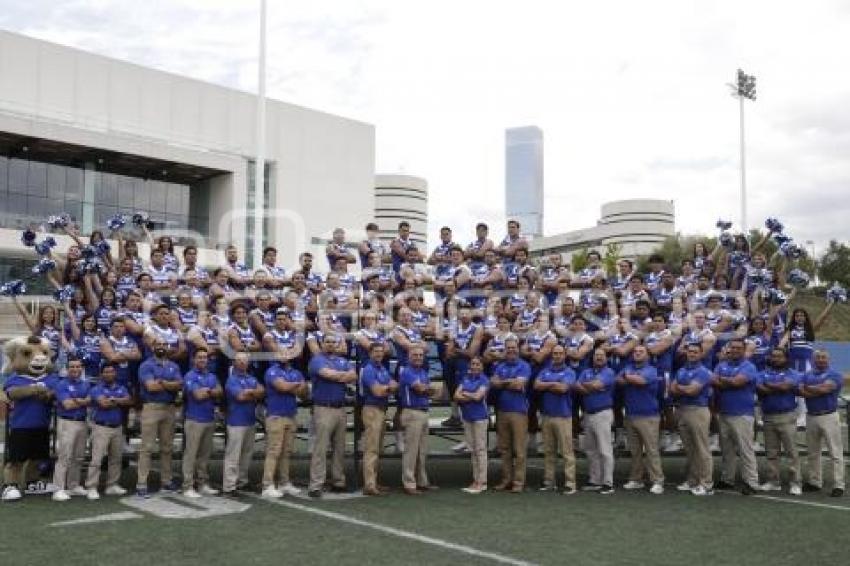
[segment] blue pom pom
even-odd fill
[[[771,217],[766,219],[765,223],[765,227],[771,232],[776,233],[781,233],[785,227],[783,225],[777,218]]]
[[[73,298],[75,291],[74,286],[70,285],[66,285],[60,289],[57,289],[54,293],[54,298],[58,301],[63,303],[68,302]]]
[[[104,256],[109,254],[111,249],[110,244],[105,240],[101,240],[95,245],[96,251],[97,249],[98,256]]]
[[[147,214],[137,213],[132,216],[132,221],[134,225],[141,226],[145,226],[150,222],[149,218]]]
[[[33,274],[42,275],[48,273],[56,268],[56,263],[54,260],[44,257],[43,256],[36,264],[32,269]]]
[[[90,260],[95,258],[99,256],[99,251],[96,246],[88,245],[81,248],[81,257],[85,260]]]
[[[27,229],[22,232],[21,236],[21,240],[22,244],[26,247],[31,247],[35,246],[36,242],[36,234],[33,230]]]
[[[26,294],[26,286],[24,282],[20,280],[13,280],[3,284],[0,288],[0,295],[5,296],[11,297]]]
[[[126,225],[127,219],[126,215],[120,214],[116,214],[107,221],[107,226],[110,231],[117,231],[121,229]]]
[[[732,225],[733,225],[731,221],[727,221],[721,219],[717,221],[716,226],[719,230],[724,231],[731,229]]]
[[[52,248],[56,247],[56,240],[51,236],[49,236],[41,242],[35,244],[34,248],[36,252],[39,256],[46,256],[50,254]]]
[[[784,303],[787,298],[785,294],[780,290],[776,288],[772,288],[768,290],[767,295],[768,302],[773,305],[780,305]]]
[[[810,282],[810,278],[808,274],[800,269],[792,269],[788,274],[788,280],[790,284],[796,287],[804,288],[808,286]]]
[[[845,303],[848,301],[848,297],[847,290],[841,286],[836,282],[827,292],[827,300],[833,302],[838,302]]]
[[[62,213],[64,214],[50,216],[48,217],[47,224],[51,229],[56,230],[63,229],[67,227],[71,222],[71,217],[66,213]]]
[[[780,246],[784,244],[792,241],[791,237],[781,233],[775,233],[773,236],[774,241]]]

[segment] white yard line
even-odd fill
[[[133,512],[120,512],[102,515],[52,523],[48,526],[54,527],[94,523],[119,521],[132,519],[143,518],[143,515]]]
[[[385,534],[426,544],[503,564],[508,564],[516,566],[532,566],[533,563],[455,543],[371,522],[355,518],[339,513],[329,511],[289,501],[277,499],[278,500],[262,500],[269,503],[320,516],[329,519],[374,530]],[[251,497],[260,499],[258,495],[251,495]]]
[[[792,499],[780,497],[764,495],[757,495],[755,494],[748,497],[784,503],[802,505],[819,508],[844,511],[850,511],[850,506],[837,505],[822,503],[800,499]],[[744,497],[742,494],[732,491],[727,491],[715,490],[715,494],[730,495],[736,495]]]

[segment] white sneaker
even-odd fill
[[[98,500],[100,499],[100,495],[97,490],[93,488],[88,490],[86,496],[88,500],[93,501]]]
[[[462,488],[462,491],[466,493],[476,495],[481,493],[487,489],[485,488],[483,489],[479,487],[465,487],[467,488]]]
[[[127,494],[127,490],[117,485],[108,486],[105,490],[105,495],[112,496],[122,496]]]
[[[695,496],[706,496],[713,495],[713,490],[708,489],[701,485],[698,485],[691,490],[691,493]]]
[[[261,497],[265,499],[278,499],[284,496],[282,492],[278,491],[274,486],[269,486],[262,490]]]
[[[644,489],[645,485],[643,482],[633,481],[631,480],[623,485],[623,489],[628,490],[637,490]]]
[[[219,494],[219,490],[217,490],[205,484],[200,487],[199,490],[200,494],[206,496],[215,496]]]
[[[662,483],[658,482],[652,485],[649,491],[652,494],[656,495],[660,495],[664,493],[664,488]]]
[[[763,491],[767,492],[774,491],[781,491],[782,489],[781,485],[777,482],[765,482],[758,487],[759,491]]]
[[[13,485],[7,485],[3,490],[0,499],[7,502],[16,501],[21,499],[22,495],[19,488]]]
[[[192,488],[191,488],[184,490],[182,494],[183,496],[192,499],[197,499],[202,497],[202,495]]]
[[[452,451],[456,452],[457,453],[467,453],[471,452],[466,442],[461,442],[451,447]]]
[[[279,491],[284,495],[297,496],[301,494],[301,490],[293,485],[292,483],[288,483],[279,487]]]
[[[76,496],[80,497],[87,496],[88,494],[88,490],[81,486],[78,486],[66,492],[68,493],[72,496]]]
[[[681,438],[677,435],[672,435],[664,451],[668,453],[673,453],[681,451],[683,448],[683,444]]]
[[[70,500],[71,498],[70,494],[64,490],[60,490],[53,493],[52,497],[52,501],[63,502]]]
[[[792,484],[789,489],[789,494],[794,496],[798,496],[802,495],[802,490],[800,485],[796,484]]]
[[[683,482],[677,486],[677,490],[682,492],[689,491],[693,491],[693,489],[691,486],[688,482]]]

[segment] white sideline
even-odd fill
[[[792,499],[781,497],[756,494],[746,497],[792,504],[803,505],[820,508],[844,511],[850,511],[850,506],[836,505],[796,499]],[[737,492],[724,491],[720,490],[715,490],[715,494],[730,495],[737,495],[743,497],[743,495]]]
[[[330,519],[375,530],[386,534],[427,544],[504,564],[510,564],[516,566],[534,566],[534,563],[529,562],[494,553],[489,552],[427,536],[347,516],[342,514],[284,500],[271,500],[263,499],[256,495],[251,495],[251,497],[270,503],[313,514]]]
[[[50,524],[49,526],[53,527],[75,525],[117,521],[143,518],[143,515],[133,512],[119,512],[97,516],[57,522]]]

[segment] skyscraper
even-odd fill
[[[505,206],[507,218],[519,220],[522,232],[525,236],[540,237],[543,233],[543,188],[544,184],[543,163],[543,132],[537,125],[506,129],[505,164]]]

